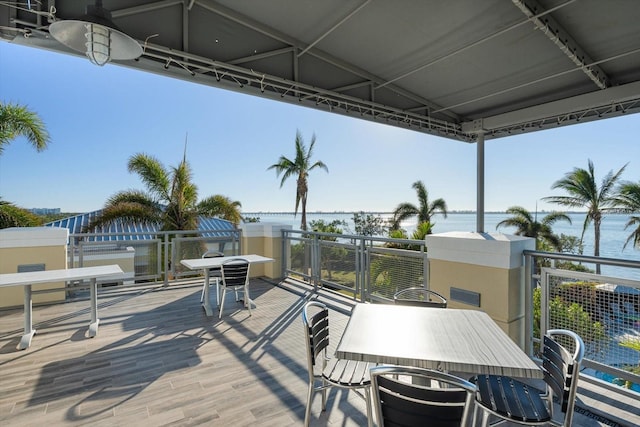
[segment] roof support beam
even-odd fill
[[[304,43],[278,31],[224,6],[214,2],[206,2],[197,1],[198,5],[209,11],[224,17],[262,34],[275,40],[301,50],[305,49],[308,46]],[[334,57],[323,51],[316,48],[306,49],[306,53],[343,70],[353,74],[361,78],[369,80],[378,85],[384,84],[384,80],[340,59]],[[441,108],[442,107],[426,99],[419,97],[412,93],[394,85],[387,85],[389,90],[418,103],[420,103],[432,110]],[[453,112],[444,110],[442,114],[446,115],[455,121],[459,121],[463,119]],[[298,66],[294,63],[294,69]],[[300,56],[296,54],[296,59]]]
[[[544,9],[536,0],[512,0],[515,6],[519,8],[535,26],[535,27],[543,32],[556,46],[596,84],[600,89],[604,89],[609,86],[608,77],[599,66],[591,65],[594,61],[588,55],[571,36],[571,35],[560,26],[551,15],[547,15],[543,18],[538,17]]]
[[[640,100],[640,81],[624,85],[616,86],[600,91],[595,91],[590,93],[518,110],[493,116],[483,118],[481,128],[487,132],[495,132],[507,128],[524,127],[533,122],[552,121],[558,122],[564,117],[578,112],[593,110],[596,115],[595,109],[609,108],[613,105],[626,103]],[[466,133],[474,133],[478,131],[478,121],[462,123],[462,131]],[[618,111],[623,114],[624,110]]]
[[[292,47],[285,47],[285,48],[273,50],[268,52],[265,52],[231,60],[226,62],[233,65],[243,64],[242,63],[250,62],[267,58],[284,54],[288,54],[296,50]]]
[[[182,46],[184,51],[189,51],[189,18],[190,6],[185,1],[183,2],[182,15],[182,41],[183,39]]]
[[[357,13],[368,4],[372,0],[365,0],[363,3],[338,22],[331,27],[299,53],[298,52],[298,57],[303,55],[310,49],[337,28]]]
[[[118,18],[145,13],[152,11],[161,9],[177,5],[183,5],[185,0],[162,0],[156,2],[144,5],[137,6],[115,10],[111,10],[112,18]]]

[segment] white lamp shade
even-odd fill
[[[129,60],[139,58],[142,54],[142,48],[138,42],[121,31],[103,25],[85,21],[75,20],[61,20],[50,24],[49,29],[50,34],[61,43],[70,48],[76,51],[86,53],[93,62],[99,65],[102,65],[110,60]],[[92,33],[91,37],[87,34],[90,30]],[[106,54],[108,61],[103,61]],[[99,60],[94,62],[95,59]]]

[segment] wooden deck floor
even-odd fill
[[[199,304],[200,286],[188,286],[133,290],[127,293],[101,294],[99,301],[100,326],[98,336],[92,339],[85,338],[89,317],[88,300],[34,308],[34,325],[38,331],[30,348],[24,351],[16,350],[22,330],[22,309],[0,311],[0,426],[143,425],[297,426],[303,423],[306,389],[306,362],[300,315],[303,304],[310,298],[317,298],[337,309],[331,313],[332,339],[335,347],[346,322],[349,306],[327,295],[312,295],[304,287],[287,284],[277,286],[260,278],[252,281],[252,297],[258,305],[252,316],[230,297],[222,320],[206,317]],[[365,403],[355,394],[336,390],[331,392],[327,412],[320,412],[320,397],[314,400],[313,425],[366,426]],[[577,414],[574,425],[598,426],[610,424]],[[629,419],[628,414],[618,413],[618,419]],[[640,420],[630,417],[631,426]]]

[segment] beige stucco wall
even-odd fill
[[[524,347],[524,318],[523,249],[535,249],[535,240],[529,238],[499,234],[477,233],[442,233],[426,237],[429,262],[429,284],[432,289],[446,296],[449,300],[449,307],[454,308],[478,309],[486,312],[520,346]],[[480,307],[475,307],[449,299],[451,287],[462,289],[480,294]]]
[[[242,225],[242,243],[241,241],[242,252],[246,254],[255,254],[264,256],[274,258],[276,262],[261,264],[252,264],[250,273],[251,277],[258,277],[263,276],[274,279],[278,279],[282,277],[282,260],[283,256],[282,249],[282,229],[291,229],[291,226],[287,225],[272,223],[248,223]]]
[[[522,334],[524,326],[524,308],[523,304],[524,298],[521,281],[522,268],[506,269],[439,260],[430,260],[430,274],[429,281],[431,289],[448,297],[450,293],[450,288],[454,287],[480,293],[480,307],[475,307],[449,299],[448,308],[478,309],[484,311],[491,316],[494,321],[518,343],[523,339]]]
[[[27,228],[17,227],[0,230],[0,273],[17,273],[19,265],[38,264],[45,264],[45,270],[63,269],[67,268],[67,250],[68,230],[64,229],[48,227],[31,227]],[[34,285],[31,290],[35,291],[45,289],[60,289],[60,291],[40,294],[33,294],[32,299],[34,303],[57,302],[65,300],[64,282],[48,284]],[[10,307],[24,305],[24,290],[23,286],[0,288],[0,307]]]

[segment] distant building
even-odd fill
[[[30,211],[30,212],[37,215],[45,215],[58,214],[62,213],[60,208],[33,208],[28,210]]]

